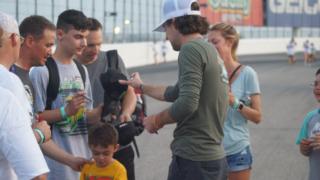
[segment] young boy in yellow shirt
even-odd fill
[[[127,180],[127,175],[125,167],[118,161],[112,157],[117,150],[119,146],[118,141],[118,136],[117,132],[115,128],[109,124],[105,123],[106,124],[99,124],[92,127],[89,131],[88,144],[93,156],[95,162],[91,164],[86,164],[83,168],[81,172],[80,180],[92,180],[96,179],[103,180]]]

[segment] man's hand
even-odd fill
[[[163,125],[160,125],[160,124],[159,120],[158,115],[151,115],[149,116],[144,118],[143,120],[143,124],[145,128],[150,133],[157,133],[159,129],[163,127]]]
[[[127,122],[132,120],[130,115],[127,113],[122,113],[119,117],[120,121],[123,122]]]
[[[119,80],[119,83],[125,85],[129,85],[133,87],[134,88],[140,88],[140,87],[143,83],[143,81],[142,81],[138,72],[133,72],[135,73],[132,73],[129,80]]]
[[[51,131],[50,127],[47,123],[46,121],[42,121],[40,122],[36,122],[32,124],[32,129],[38,128],[43,134],[45,137],[45,141],[43,142],[47,142],[50,138],[51,140]],[[34,132],[35,136],[37,140],[37,142],[39,142],[41,138],[40,137],[38,133],[36,132]]]
[[[69,100],[67,106],[66,104],[65,111],[67,116],[71,116],[76,114],[81,107],[82,109],[85,105],[86,99],[85,100],[85,95],[84,91],[80,91],[78,92]]]
[[[313,149],[314,150],[319,150],[320,148],[320,133],[317,133],[314,138],[313,136],[311,139],[311,144],[310,145]]]
[[[307,139],[303,139],[300,144],[300,151],[303,155],[308,156],[309,156],[309,155],[311,151],[311,147],[310,145],[312,141],[311,141]]]
[[[68,166],[74,170],[75,171],[76,171],[80,172],[84,165],[88,163],[91,164],[89,163],[93,163],[93,161],[92,160],[88,160],[84,158],[78,157],[74,157],[69,161],[68,162]]]

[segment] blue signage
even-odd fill
[[[270,26],[293,27],[320,27],[320,0],[267,0],[267,25]]]

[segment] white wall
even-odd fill
[[[155,45],[151,42],[138,42],[140,43],[112,44],[102,44],[102,50],[117,49],[120,55],[123,59],[127,67],[133,67],[146,65],[155,63],[154,56],[155,50],[157,53],[156,57],[159,63],[163,62],[161,55],[161,47],[163,42],[157,42]],[[286,46],[290,40],[289,38],[285,38],[281,39],[277,38],[278,39],[241,39],[239,44],[238,53],[240,55],[268,54],[277,53],[286,53]],[[169,42],[166,42],[168,48],[167,57],[167,61],[176,61],[178,56],[178,52],[173,51]],[[307,38],[296,38],[295,40],[297,43],[296,51],[303,51],[303,43]],[[317,50],[320,50],[320,38],[309,38],[309,40],[315,44]]]

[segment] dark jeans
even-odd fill
[[[227,178],[227,163],[225,158],[217,160],[209,161],[193,161],[189,160],[173,155],[171,163],[169,169],[168,180],[226,180]]]
[[[124,165],[127,171],[127,174],[128,180],[135,180],[134,160],[134,152],[132,147],[131,145],[118,151],[114,154],[114,158],[116,159]]]

